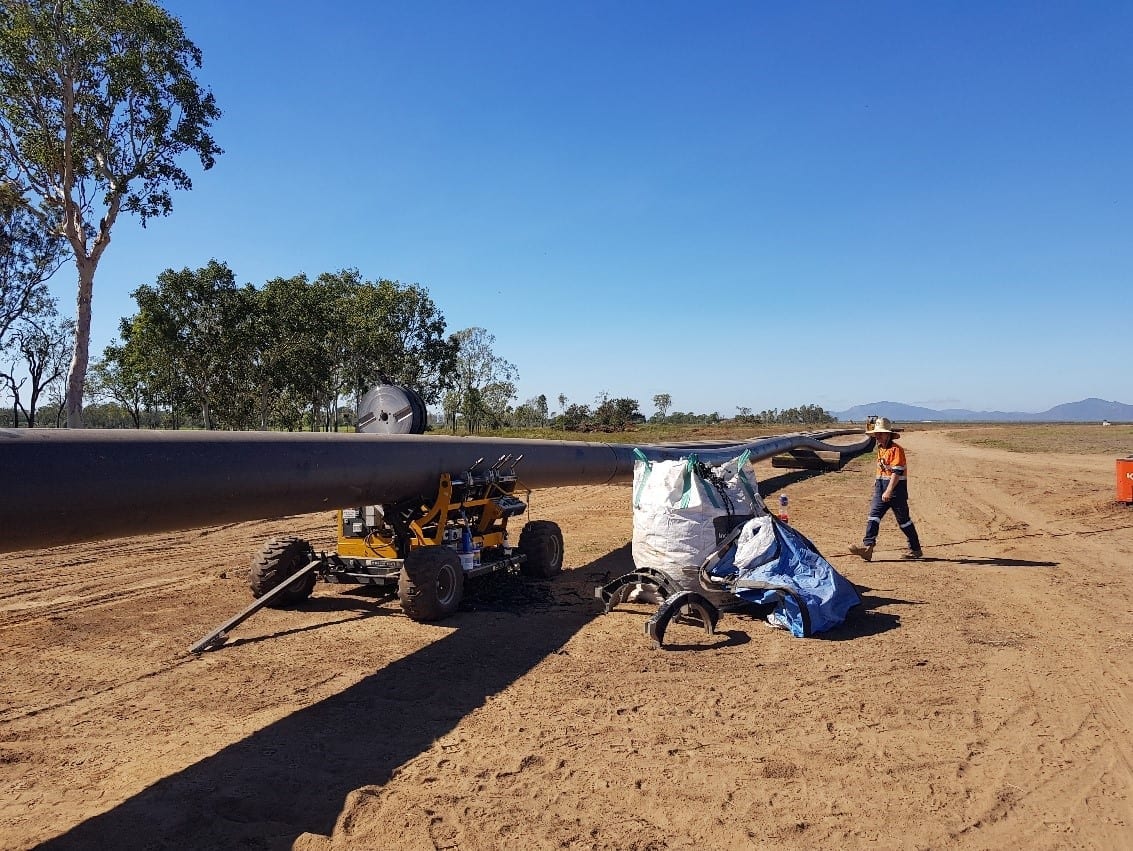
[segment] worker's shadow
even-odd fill
[[[1043,561],[1001,557],[970,557],[962,556],[940,557],[927,556],[918,561],[930,563],[935,562],[945,564],[952,564],[985,566],[1031,568],[1050,567],[1057,567],[1061,563],[1056,561]]]
[[[427,646],[392,663],[353,686],[318,703],[292,713],[211,756],[157,782],[117,806],[78,825],[39,847],[46,849],[237,848],[290,849],[302,833],[331,834],[348,795],[358,788],[384,785],[396,768],[426,752],[467,715],[563,647],[583,626],[602,611],[593,598],[593,573],[605,571],[617,576],[633,569],[628,545],[578,569],[567,571],[550,583],[534,583],[552,592],[540,592],[535,604],[511,599],[506,612],[462,611],[445,623],[456,629]],[[325,676],[325,671],[311,670],[312,680]],[[529,606],[525,617],[510,617]],[[334,658],[325,661],[333,670]]]

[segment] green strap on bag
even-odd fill
[[[745,469],[749,462],[751,453],[751,450],[745,450],[737,459],[737,471],[739,480],[741,485],[747,494],[753,506],[757,504],[757,496],[755,491],[748,479]]]
[[[688,456],[682,478],[683,484],[683,490],[680,508],[688,508],[691,500],[692,480],[692,474],[696,471],[699,461],[698,456],[694,453]],[[715,496],[715,486],[709,481],[704,490],[712,507],[718,509],[722,508]],[[697,472],[697,478],[703,481],[703,477]]]
[[[695,455],[691,455],[686,461],[684,469],[682,472],[682,498],[679,504],[680,509],[687,508],[690,502],[691,490],[691,475],[695,459]]]
[[[652,471],[653,463],[638,448],[634,448],[633,453],[636,459],[641,461],[645,467],[645,471],[635,491],[633,499],[633,505],[635,509],[641,509],[640,500],[641,493]]]

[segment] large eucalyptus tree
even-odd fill
[[[208,130],[220,114],[213,95],[198,84],[193,73],[201,67],[202,52],[187,38],[180,22],[151,0],[4,0],[0,5],[0,181],[24,198],[48,232],[65,237],[73,253],[78,275],[75,343],[67,381],[67,426],[81,428],[83,392],[88,362],[93,285],[97,266],[110,241],[112,229],[121,211],[136,214],[142,221],[171,212],[173,189],[191,189],[190,177],[177,162],[184,153],[195,154],[206,171],[221,152]]]

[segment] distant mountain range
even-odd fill
[[[894,402],[882,401],[856,406],[841,412],[832,412],[839,420],[860,422],[870,415],[884,416],[899,422],[945,421],[952,422],[1100,422],[1104,421],[1126,423],[1133,422],[1133,405],[1095,398],[1089,398],[1077,402],[1061,404],[1041,413],[989,411],[974,411],[962,409],[937,410]]]

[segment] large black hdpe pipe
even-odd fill
[[[737,443],[687,443],[639,446],[593,442],[384,434],[16,429],[0,429],[0,552],[294,515],[324,510],[415,499],[432,500],[441,474],[458,475],[483,459],[483,470],[505,455],[522,458],[516,468],[522,484],[530,489],[632,481],[636,447],[652,460],[676,459],[694,452],[704,463],[719,464],[750,449],[753,462],[793,449],[808,448],[853,456],[869,448],[871,437],[844,446],[824,443],[825,438],[862,432],[855,430],[797,433]]]

